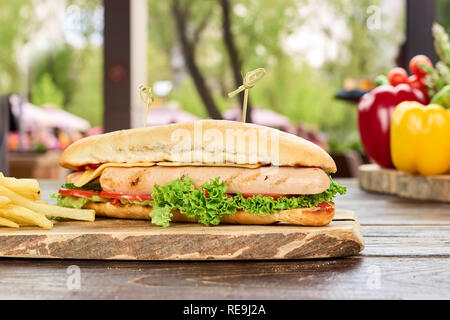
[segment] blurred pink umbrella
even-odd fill
[[[11,101],[11,110],[16,119],[20,119],[20,124],[24,131],[31,131],[39,128],[48,121],[48,116],[45,111],[41,108],[35,106],[27,102],[22,104],[22,108],[20,111],[20,105],[14,101]]]
[[[10,100],[12,109],[12,112],[17,119],[20,119],[20,123],[24,131],[30,131],[38,129],[43,129],[58,128],[66,130],[70,132],[79,131],[86,131],[90,129],[90,125],[88,121],[51,105],[46,105],[42,107],[38,107],[28,102],[22,102],[22,110],[20,110],[20,99],[16,96],[12,96]]]
[[[289,133],[296,134],[296,129],[294,125],[290,121],[288,118],[282,115],[271,110],[259,108],[251,108],[251,115],[252,123],[277,128]],[[237,107],[228,110],[223,113],[224,119],[237,121],[241,121],[242,115],[242,110]]]
[[[154,108],[150,109],[147,121],[147,125],[150,126],[164,125],[173,123],[177,123],[186,122],[198,119],[199,118],[194,115],[180,109],[167,107],[160,107],[158,108]]]
[[[87,136],[102,134],[104,133],[104,131],[103,127],[99,126],[92,128],[88,131],[86,133]]]
[[[47,114],[48,120],[46,125],[50,127],[54,127],[68,130],[69,131],[81,131],[85,132],[90,129],[90,125],[88,121],[84,119],[66,111],[51,105],[44,105],[43,108]]]

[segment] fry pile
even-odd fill
[[[50,219],[60,218],[87,221],[95,221],[95,210],[65,208],[52,205],[40,200],[41,193],[38,181],[34,179],[20,179],[5,177],[0,172],[0,226],[18,228],[21,226],[38,226],[45,229],[53,229],[53,223]]]

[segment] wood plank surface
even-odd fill
[[[282,259],[302,259],[340,257],[354,255],[360,252],[364,246],[359,224],[354,213],[347,211],[337,211],[334,219],[329,225],[322,227],[307,227],[287,225],[272,225],[268,226],[256,225],[223,225],[208,227],[193,223],[172,223],[169,228],[163,228],[153,225],[149,221],[117,219],[98,219],[94,222],[57,222],[52,230],[45,230],[35,227],[25,227],[20,229],[0,228],[0,256],[7,257],[85,259],[132,260],[222,260],[235,259],[239,260]]]
[[[439,202],[408,199],[395,196],[369,192],[363,190],[358,187],[358,181],[354,179],[339,179],[337,180],[348,188],[347,194],[337,197],[336,202],[336,207],[340,209],[349,210],[356,212],[361,225],[450,225],[450,203]]]
[[[450,202],[450,175],[427,176],[413,175],[398,170],[382,168],[375,164],[366,164],[360,166],[358,170],[358,178],[360,187],[365,190],[369,191],[396,195],[401,197],[413,199]]]
[[[238,261],[220,261],[184,262],[180,261],[160,262],[61,260],[29,260],[3,259],[0,265],[0,299],[150,299],[312,299],[448,299],[450,290],[450,257],[444,257],[350,257],[330,260]],[[75,266],[80,269],[80,289],[69,290],[67,285],[71,274],[67,271]]]
[[[450,226],[412,226],[408,225],[394,226],[388,226],[383,225],[379,226],[363,226],[362,229],[366,245],[364,250],[360,253],[365,256],[390,256],[394,257],[405,256],[450,256]]]

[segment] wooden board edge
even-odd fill
[[[332,220],[333,221],[357,221],[357,218],[355,212],[350,210],[336,209],[335,214]]]
[[[367,191],[379,193],[390,194],[396,194],[395,183],[396,179],[395,174],[392,170],[381,169],[378,165],[374,164],[366,164],[358,167],[358,183],[360,188]],[[374,175],[375,171],[377,175],[375,180]]]
[[[2,248],[0,256],[14,258],[78,259],[87,260],[132,260],[136,261],[211,260],[301,260],[325,258],[337,258],[356,255],[364,249],[364,242],[358,220],[348,222],[348,226],[341,228],[333,228],[325,232],[321,229],[306,232],[296,231],[292,229],[286,234],[280,233],[268,234],[236,235],[223,234],[209,235],[204,235],[200,232],[193,233],[191,241],[199,245],[194,252],[183,254],[174,250],[175,254],[164,255],[165,247],[152,247],[163,252],[162,254],[155,254],[151,252],[139,252],[143,249],[142,241],[147,241],[151,244],[156,242],[160,246],[161,240],[155,241],[155,237],[163,236],[155,234],[144,236],[137,234],[133,236],[127,235],[122,238],[110,235],[90,233],[76,235],[47,234],[46,236],[32,235],[3,235],[4,243],[10,243],[10,248]],[[215,254],[214,250],[208,249],[210,245],[221,250],[219,244],[228,241],[231,246],[239,249],[231,254],[225,250],[220,254]],[[275,247],[276,253],[272,252],[259,243],[264,242],[270,245],[272,240],[282,243]],[[167,239],[176,245],[180,235],[166,235]],[[126,250],[116,250],[122,246]],[[207,252],[203,256],[198,252]],[[89,247],[87,251],[82,248]]]
[[[365,164],[358,167],[358,183],[360,188],[369,192],[394,195],[398,196],[402,198],[418,200],[443,202],[450,203],[450,175],[430,176],[430,177],[414,175],[396,170],[382,168],[375,164]]]

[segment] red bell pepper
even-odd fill
[[[391,159],[390,146],[390,123],[391,115],[394,109],[400,102],[407,101],[417,101],[426,105],[426,98],[420,90],[412,88],[407,84],[400,84],[395,87],[388,85],[382,85],[365,94],[360,100],[358,106],[358,122],[361,139],[364,148],[368,156],[375,162],[383,167],[390,168],[394,167]]]

